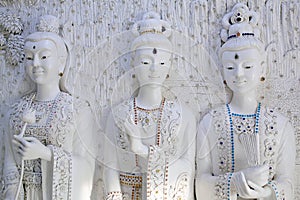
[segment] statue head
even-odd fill
[[[59,31],[59,25],[58,20],[55,16],[47,15],[40,18],[40,22],[37,27],[38,31],[33,33],[29,35],[25,38],[25,48],[26,70],[28,74],[33,81],[38,84],[59,84],[60,90],[66,92],[68,92],[66,88],[66,78],[69,66],[69,50],[68,46],[62,37],[58,35]]]
[[[171,42],[168,38],[171,34],[170,25],[165,21],[161,20],[159,15],[154,12],[149,12],[143,15],[142,20],[134,24],[133,29],[133,33],[137,36],[132,43],[131,48],[133,52],[133,63],[136,75],[140,85],[153,83],[156,84],[162,84],[168,75],[169,70],[171,66],[172,46]]]
[[[227,85],[233,92],[244,93],[251,91],[257,88],[260,82],[265,80],[264,79],[266,68],[266,54],[264,46],[259,38],[258,21],[258,15],[254,12],[249,10],[246,5],[240,3],[235,5],[230,13],[226,14],[222,20],[223,28],[221,32],[221,39],[225,42],[220,49],[219,53],[223,68],[223,75]]]

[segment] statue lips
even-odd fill
[[[245,80],[236,80],[232,82],[234,83],[234,84],[239,87],[243,86],[248,82]]]
[[[158,75],[149,75],[148,78],[152,79],[156,79],[161,77]]]
[[[33,69],[33,74],[36,76],[40,76],[44,74],[44,70],[42,69]]]

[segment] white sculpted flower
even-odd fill
[[[26,124],[27,123],[31,124],[36,122],[36,117],[35,115],[36,111],[32,109],[27,109],[29,110],[25,110],[22,117],[22,122],[23,120]]]

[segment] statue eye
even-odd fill
[[[150,63],[147,61],[141,61],[142,64],[147,65]]]
[[[229,66],[225,68],[228,70],[233,70],[234,68],[235,67]]]
[[[246,67],[245,65],[245,69],[251,69],[253,67],[251,65],[247,65]]]
[[[41,59],[46,59],[48,57],[46,56],[42,56]]]
[[[26,57],[27,60],[33,60],[33,58],[31,57]]]

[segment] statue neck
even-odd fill
[[[233,113],[244,114],[252,114],[256,113],[256,111],[258,103],[256,99],[256,92],[254,91],[250,92],[246,93],[248,94],[242,94],[234,93],[232,99],[229,104]]]
[[[37,87],[37,91],[35,99],[41,101],[47,101],[54,100],[56,98],[60,91],[59,85],[58,84],[54,86],[52,85],[48,85],[46,84],[42,85],[38,84]]]
[[[139,88],[139,92],[137,97],[136,98],[137,105],[146,109],[150,109],[159,107],[161,103],[162,99],[162,95],[161,88],[160,86],[149,86],[145,85],[145,86]]]

